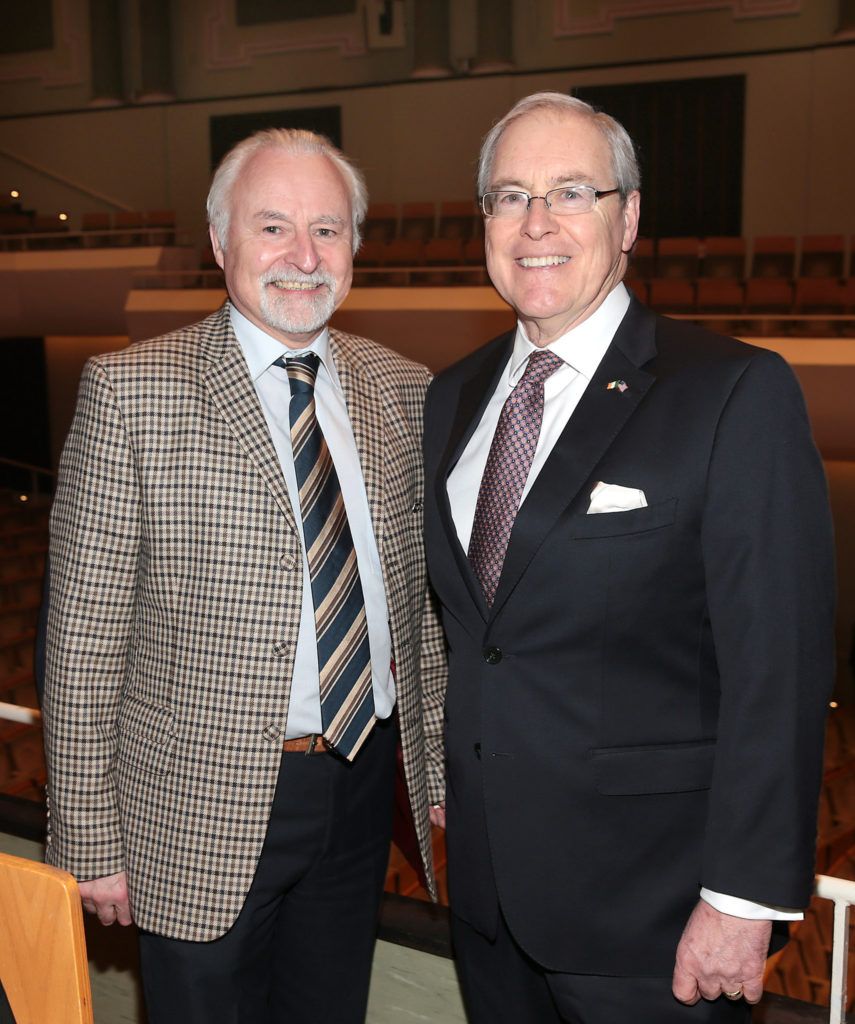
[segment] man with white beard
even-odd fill
[[[379,901],[388,857],[398,739],[425,876],[434,891],[428,808],[442,794],[442,779],[426,777],[425,737],[440,735],[445,647],[427,602],[422,542],[421,416],[428,371],[370,341],[330,329],[327,322],[348,293],[367,197],[360,173],[326,139],[302,130],[269,130],[241,142],[223,159],[207,197],[213,250],[225,274],[229,302],[203,322],[87,363],[75,418],[64,450],[52,518],[50,602],[44,708],[50,807],[47,859],[78,877],[83,905],[104,923],[137,924],[149,1022],[356,1023],[364,1020]]]

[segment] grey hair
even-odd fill
[[[539,92],[520,99],[509,112],[491,128],[483,140],[478,164],[478,192],[481,196],[489,187],[496,150],[503,134],[510,125],[524,116],[537,111],[549,111],[557,114],[571,112],[589,118],[603,134],[610,149],[615,183],[623,199],[640,187],[640,174],[635,147],[627,131],[618,121],[578,98],[555,92]]]
[[[302,129],[273,128],[259,131],[237,143],[222,159],[212,179],[207,199],[207,216],[222,248],[226,248],[229,225],[231,191],[238,177],[249,159],[264,149],[280,149],[291,155],[304,155],[315,154],[326,156],[342,174],[349,194],[352,219],[352,251],[356,254],[361,240],[361,227],[367,211],[368,195],[363,175],[349,159],[323,135]]]

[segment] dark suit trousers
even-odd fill
[[[672,997],[670,977],[616,977],[548,972],[528,957],[513,939],[500,913],[497,937],[491,941],[452,914],[452,933],[459,977],[470,1024],[748,1024],[751,1010],[743,1000],[733,1002],[721,997],[713,1002],[701,1001],[693,1006],[686,1006]]]
[[[379,723],[352,765],[330,754],[284,754],[265,841],[248,897],[233,927],[220,939],[207,943],[178,941],[143,931],[140,936],[141,967],[149,1024],[343,1024],[360,1024],[364,1021],[381,894],[389,855],[397,731],[393,722]]]

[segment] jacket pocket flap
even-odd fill
[[[163,775],[170,772],[175,739],[173,708],[148,703],[132,696],[124,696],[118,718],[118,757],[123,761],[153,774]]]
[[[672,524],[676,518],[677,498],[672,498],[651,506],[624,511],[587,514],[574,517],[570,530],[572,538],[585,539],[640,533],[661,528]]]
[[[596,788],[603,795],[633,795],[687,792],[708,789],[711,783],[715,751],[715,740],[659,746],[616,748],[599,748],[592,751]]]

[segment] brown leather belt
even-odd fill
[[[314,754],[328,753],[332,749],[321,734],[310,734],[310,735],[283,740],[283,750],[286,752],[294,752],[303,753],[307,755]]]

